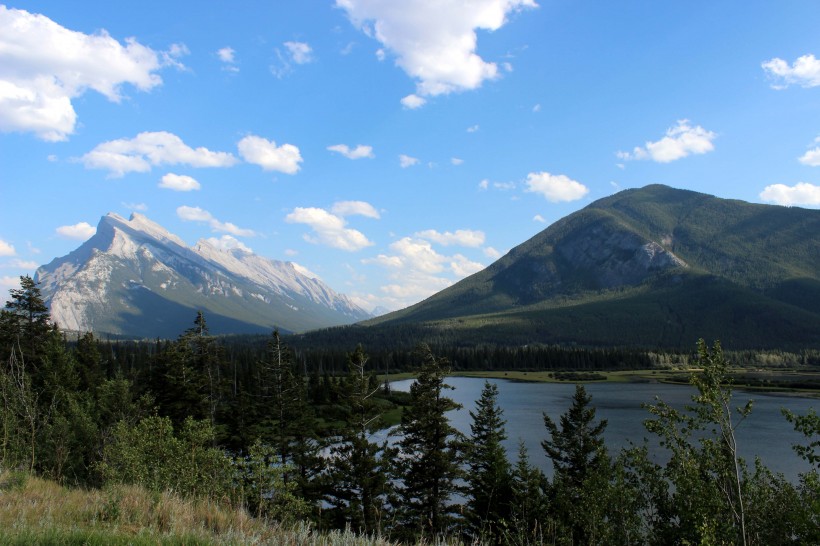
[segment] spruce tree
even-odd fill
[[[416,349],[416,357],[421,360],[419,375],[410,388],[410,405],[404,410],[399,431],[401,438],[398,443],[399,453],[396,459],[397,476],[401,478],[399,489],[398,517],[402,532],[414,539],[430,539],[441,535],[451,530],[457,507],[451,502],[453,494],[458,491],[457,481],[462,475],[460,468],[460,440],[458,432],[448,422],[445,412],[461,407],[442,394],[445,389],[453,389],[443,381],[448,373],[446,360],[436,357],[425,343]]]
[[[332,450],[330,477],[332,482],[329,498],[335,509],[336,527],[343,527],[347,524],[355,531],[368,534],[380,531],[381,521],[386,511],[386,500],[389,484],[384,457],[386,443],[381,444],[371,441],[371,434],[383,427],[379,406],[373,401],[373,396],[379,390],[378,381],[374,387],[371,377],[365,370],[368,358],[360,344],[353,353],[348,356],[347,392],[345,398],[348,414],[347,424],[342,430],[339,441]]]
[[[471,411],[471,435],[466,452],[467,473],[465,478],[466,484],[467,501],[465,514],[467,518],[470,533],[474,539],[486,542],[501,543],[503,524],[509,520],[512,499],[511,470],[502,442],[506,439],[505,422],[502,418],[503,411],[497,405],[498,389],[496,384],[486,381],[481,395],[476,404],[476,412]]]
[[[550,437],[542,442],[543,449],[552,462],[554,471],[553,481],[550,490],[551,511],[557,525],[559,534],[565,536],[574,544],[586,544],[592,538],[589,516],[597,510],[586,510],[583,503],[596,503],[596,497],[587,490],[598,486],[602,480],[606,482],[606,474],[611,465],[602,434],[607,424],[606,420],[595,422],[595,408],[590,405],[591,399],[582,385],[577,385],[570,408],[559,419],[560,426],[544,413],[544,422]]]

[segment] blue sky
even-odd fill
[[[814,0],[755,1],[405,0],[302,0],[298,2],[109,2],[24,1],[0,7],[0,286],[5,294],[20,276],[78,247],[105,213],[142,213],[192,244],[203,237],[225,246],[242,245],[265,257],[296,262],[366,307],[399,308],[416,302],[478,270],[560,218],[618,190],[658,183],[746,201],[818,208],[820,202],[820,4]]]

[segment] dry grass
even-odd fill
[[[308,524],[286,529],[251,517],[244,511],[205,500],[185,500],[170,492],[152,493],[136,486],[115,486],[102,490],[67,489],[53,482],[17,473],[1,472],[0,477],[0,543],[7,544],[233,544],[320,545],[388,545],[387,541],[356,536],[350,533],[316,533]]]

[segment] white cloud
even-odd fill
[[[250,229],[241,228],[230,222],[222,222],[217,219],[209,212],[198,207],[180,206],[176,211],[179,218],[185,221],[203,222],[208,224],[213,231],[227,233],[235,236],[250,237],[257,235],[254,231]]]
[[[216,53],[219,59],[223,64],[222,69],[223,70],[231,72],[239,72],[239,69],[236,65],[235,49],[228,47],[224,47],[216,51]]]
[[[61,226],[56,229],[57,234],[66,238],[80,240],[86,240],[91,237],[96,233],[96,228],[85,222],[82,222],[72,225]]]
[[[820,166],[820,145],[814,148],[807,151],[804,155],[799,158],[799,161],[803,164],[810,166]],[[814,141],[816,142],[820,142],[820,136]]]
[[[321,244],[347,251],[357,251],[373,244],[365,235],[357,230],[345,227],[346,223],[344,219],[323,209],[314,207],[306,208],[297,207],[291,213],[286,216],[285,221],[289,223],[298,223],[305,224],[311,227],[315,235],[305,235],[305,240],[315,244]]]
[[[225,47],[218,50],[217,54],[220,60],[225,63],[235,63],[235,50],[230,47]]]
[[[219,238],[211,237],[206,239],[206,242],[215,247],[224,250],[231,250],[238,249],[248,253],[253,253],[252,249],[231,235],[224,235]]]
[[[411,94],[404,97],[400,100],[401,104],[406,108],[411,110],[419,108],[428,102],[423,98],[415,94]]]
[[[203,147],[194,149],[185,144],[180,137],[168,132],[141,132],[134,139],[119,139],[101,143],[80,158],[86,168],[109,170],[109,177],[120,177],[129,172],[149,172],[153,166],[184,164],[193,167],[227,167],[236,164],[238,160],[229,152],[215,152]]]
[[[504,26],[508,14],[526,7],[537,7],[535,0],[475,0],[466,6],[462,0],[406,0],[398,4],[393,0],[337,0],[336,5],[346,11],[352,23],[377,40],[396,56],[396,64],[416,81],[416,95],[421,97],[432,96],[479,88],[485,80],[498,78],[499,68],[495,63],[485,61],[477,53],[477,29],[493,31]]]
[[[172,173],[167,173],[162,177],[158,187],[165,189],[170,189],[176,191],[190,191],[199,190],[201,186],[198,181],[191,177],[186,175],[179,175]]]
[[[29,132],[46,141],[64,141],[74,132],[77,118],[72,101],[91,89],[103,95],[113,103],[122,100],[122,85],[129,84],[144,92],[161,84],[162,80],[156,73],[164,65],[160,54],[130,38],[123,45],[103,30],[91,35],[70,30],[41,15],[0,5],[0,131],[7,132],[16,131]]]
[[[546,223],[547,221],[542,215],[538,214],[537,214],[533,217],[533,221],[540,223]]]
[[[420,159],[403,154],[399,154],[400,166],[403,168],[407,168],[418,164]]]
[[[362,201],[343,201],[334,203],[331,210],[334,215],[343,216],[359,215],[375,219],[379,219],[381,214],[369,203]]]
[[[547,172],[529,173],[526,182],[527,187],[524,191],[528,192],[539,193],[552,202],[566,202],[578,200],[585,196],[590,191],[584,185],[563,175],[553,175]]]
[[[367,145],[358,145],[352,149],[348,146],[344,144],[338,144],[330,146],[326,147],[330,151],[336,152],[351,160],[363,158],[373,158],[374,156],[372,147]]]
[[[487,190],[489,187],[489,180],[485,179],[484,179],[479,182],[478,186],[480,190]]]
[[[460,254],[448,256],[436,252],[430,241],[414,237],[405,237],[392,243],[389,247],[391,254],[380,254],[375,257],[362,260],[363,263],[381,266],[390,272],[389,277],[393,282],[380,287],[385,296],[384,305],[391,308],[405,307],[431,295],[453,284],[454,281],[483,269],[483,265],[473,261]]]
[[[532,109],[532,112],[537,113],[541,111],[542,107],[540,103],[536,104],[535,104]]]
[[[474,248],[480,247],[485,241],[485,236],[484,232],[476,230],[457,230],[454,232],[446,232],[442,233],[432,229],[415,233],[414,236],[419,238],[428,240],[443,246],[455,245]]]
[[[512,190],[516,188],[516,182],[494,182],[493,185],[494,188],[503,191],[508,191]]]
[[[783,89],[793,84],[807,88],[820,86],[820,60],[815,58],[814,54],[809,54],[798,57],[791,66],[786,60],[776,58],[763,62],[761,66],[767,74],[774,82],[771,86],[777,89]]]
[[[482,270],[485,266],[480,263],[472,261],[460,254],[456,254],[451,260],[449,265],[454,274],[459,278],[463,278]]]
[[[294,174],[299,171],[302,160],[299,148],[291,144],[284,144],[278,147],[274,141],[269,141],[261,137],[251,135],[243,138],[238,144],[239,155],[247,162],[261,166],[265,170],[272,170],[289,174]]]
[[[501,257],[502,255],[503,254],[496,249],[492,247],[485,247],[483,250],[484,255],[491,259],[497,259]]]
[[[16,256],[16,251],[13,245],[1,239],[0,240],[0,256]]]
[[[655,142],[647,142],[645,147],[635,147],[632,152],[617,152],[617,158],[624,160],[645,160],[649,159],[656,162],[665,163],[677,160],[693,154],[703,154],[715,150],[712,141],[718,136],[713,132],[707,130],[700,126],[691,127],[688,120],[678,120],[676,126],[668,129],[665,137]]]
[[[467,128],[466,131],[469,133],[474,133],[480,130],[480,126],[476,124]]]
[[[17,276],[2,276],[0,279],[0,290],[6,293],[13,289],[20,289],[20,278]]]
[[[460,158],[452,157],[451,160],[451,164],[457,166],[459,166],[463,164],[464,162],[464,160]]]
[[[820,206],[820,186],[807,183],[798,183],[794,186],[789,186],[782,184],[776,184],[768,186],[760,193],[760,198],[765,201],[786,206],[800,205],[809,206]]]
[[[301,42],[289,41],[284,43],[284,45],[287,49],[293,62],[297,64],[306,64],[313,61],[312,48],[307,43]]]

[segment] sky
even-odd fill
[[[5,294],[24,275],[81,245],[106,213],[143,214],[192,245],[202,238],[226,248],[241,247],[271,259],[293,261],[364,307],[394,310],[413,304],[476,272],[564,216],[619,191],[659,183],[733,199],[784,206],[820,208],[820,2],[813,0],[756,1],[462,0],[139,1],[133,2],[46,0],[0,5],[0,290]]]

